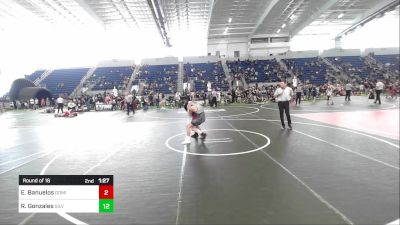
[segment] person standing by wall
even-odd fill
[[[346,95],[345,97],[345,101],[348,101],[346,100],[350,101],[350,97],[353,87],[351,83],[350,82],[349,80],[345,86]]]
[[[280,115],[281,125],[282,123],[281,129],[285,129],[285,125],[283,115],[284,111],[285,112],[288,123],[289,130],[290,129],[292,129],[289,108],[289,102],[291,99],[293,95],[293,91],[289,86],[288,88],[285,82],[280,82],[277,89],[275,90],[274,95],[278,104],[279,111]]]
[[[231,102],[232,103],[236,102],[236,93],[234,89],[232,89],[231,92],[232,99]]]
[[[40,104],[41,108],[45,108],[46,106],[46,101],[43,97],[40,102]]]
[[[125,101],[127,109],[127,114],[129,117],[130,111],[131,109],[134,113],[134,111],[132,107],[133,96],[130,92],[125,98]]]
[[[381,101],[380,96],[384,88],[384,85],[379,79],[376,84],[376,98],[374,102],[376,104],[379,100],[379,104],[381,104]]]
[[[297,94],[297,90],[298,84],[299,83],[297,77],[298,76],[294,76],[293,80],[292,81],[293,90],[296,91],[296,95]],[[297,100],[297,97],[296,98]]]
[[[213,107],[217,107],[217,93],[214,88],[211,93],[211,102],[210,106]]]
[[[327,104],[329,105],[333,105],[334,104],[333,100],[333,96],[334,86],[330,84],[328,84],[326,91],[327,100]]]
[[[300,85],[299,83],[296,89],[296,97],[295,101],[296,103],[296,107],[298,104],[299,106],[301,102],[301,98],[303,90],[301,83]]]
[[[317,102],[316,101],[317,95],[318,95],[317,88],[314,84],[313,86],[312,84],[311,95],[313,99],[313,103]]]
[[[29,107],[30,109],[34,109],[34,106],[35,102],[34,98],[31,98],[29,101]]]

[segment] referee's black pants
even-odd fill
[[[283,114],[285,110],[285,112],[288,123],[289,126],[291,126],[291,120],[289,110],[289,101],[280,101],[279,103],[278,101],[278,106],[279,110],[281,123],[284,128],[285,126]]]
[[[61,108],[61,112],[63,113],[63,109],[64,105],[63,103],[57,103],[57,112],[58,114]]]
[[[380,96],[382,92],[382,90],[376,90],[376,98],[375,102],[376,104],[379,100],[379,104],[381,104],[381,101]]]
[[[217,98],[216,97],[212,97],[212,100],[210,106],[213,107],[213,106],[217,107]]]
[[[346,90],[345,102],[346,100],[350,101],[351,90]]]
[[[296,92],[296,105],[301,103],[301,92]]]
[[[127,107],[126,105],[127,109],[127,115],[131,114],[130,113],[130,111],[131,109],[134,115],[135,112],[133,106],[131,103],[127,103]]]

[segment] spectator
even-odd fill
[[[217,107],[217,93],[214,88],[211,93],[211,101],[210,106],[213,107]]]
[[[302,93],[303,91],[301,83],[300,85],[299,83],[296,89],[296,101],[295,99],[296,103],[296,106],[301,104],[301,99]]]
[[[346,100],[350,101],[350,97],[353,87],[351,83],[350,82],[349,80],[345,86],[346,95],[345,97],[345,101],[348,101]]]
[[[132,106],[133,97],[131,93],[130,93],[125,97],[125,101],[127,110],[127,114],[129,117],[130,111],[131,109],[134,115],[135,112]]]
[[[76,105],[73,100],[70,100],[68,103],[67,107],[68,111],[76,111]]]

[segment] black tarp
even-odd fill
[[[51,97],[51,93],[46,89],[45,88],[37,87],[35,85],[32,81],[25,79],[16,79],[12,84],[11,88],[9,92],[10,99],[11,101],[20,100],[28,100],[31,98],[37,98],[39,99],[44,98]]]
[[[18,99],[21,100],[28,100],[31,98],[36,98],[40,100],[40,99],[45,98],[51,98],[51,94],[47,89],[39,87],[26,87],[21,89],[18,95]]]

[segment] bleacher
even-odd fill
[[[278,62],[275,60],[247,60],[243,61],[227,61],[227,65],[232,75],[240,73],[243,74],[252,74],[247,76],[246,77],[246,82],[250,83],[261,82],[276,82],[280,80],[277,75],[278,67]]]
[[[105,90],[112,89],[115,87],[118,89],[125,89],[128,82],[133,72],[134,68],[133,68],[129,66],[124,66],[126,67],[100,67],[95,70],[93,74],[88,80],[87,82],[93,84],[92,90]]]
[[[399,54],[393,54],[391,55],[373,55],[372,57],[376,59],[377,61],[382,63],[384,66],[388,68],[392,71],[396,73],[399,73],[399,68],[400,64],[399,59]]]
[[[218,61],[214,63],[194,63],[192,64],[188,63],[184,64],[184,68],[185,76],[184,82],[187,82],[189,80],[194,80],[195,88],[196,91],[207,91],[207,83],[210,82],[213,89],[217,89],[219,90],[226,91],[229,89],[229,85],[225,80],[225,76],[224,71],[222,65]]]
[[[137,84],[139,80],[144,81],[147,87],[145,92],[154,91],[160,93],[168,94],[175,93],[177,84],[178,72],[178,64],[173,64],[171,65],[143,65],[140,69],[137,78],[133,84]],[[147,94],[149,93],[144,93]]]
[[[302,82],[304,82],[308,81],[309,83],[314,84],[320,85],[326,83],[326,72],[327,66],[323,61],[316,57],[312,58],[299,58],[285,59],[283,60],[285,63],[288,69],[292,70]]]
[[[38,70],[29,75],[25,75],[25,78],[33,82],[42,75],[45,71],[46,70]]]
[[[55,70],[43,80],[40,84],[40,86],[45,87],[52,93],[53,97],[57,97],[60,94],[68,95],[72,93],[74,89],[78,86],[81,80],[87,73],[89,69],[90,68],[80,68],[78,69],[65,69]]]
[[[338,66],[343,70],[349,74],[353,74],[360,77],[360,78],[364,79],[368,77],[368,73],[365,62],[364,61],[362,57],[358,56],[343,56],[341,57],[327,57],[328,60],[332,63]]]

